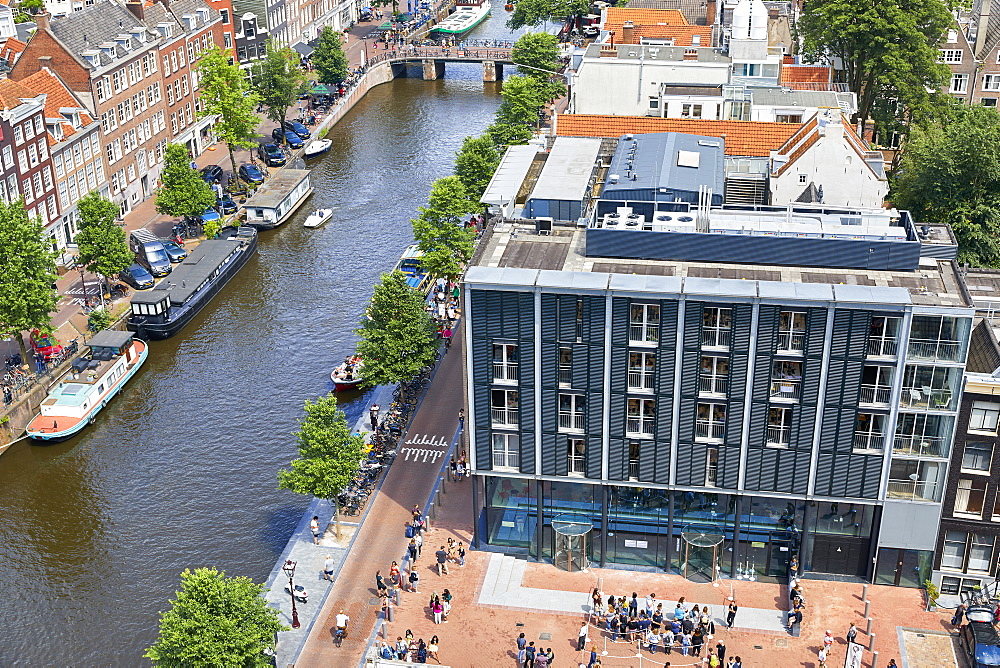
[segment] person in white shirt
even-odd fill
[[[338,632],[340,632],[342,636],[346,636],[349,623],[350,620],[348,615],[345,614],[344,610],[340,610],[335,619],[335,624]]]

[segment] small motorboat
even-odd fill
[[[314,157],[322,154],[328,151],[332,144],[332,140],[328,139],[321,139],[310,142],[305,148],[304,155],[307,158]]]
[[[328,221],[332,216],[332,209],[319,209],[310,214],[306,219],[304,223],[304,227],[309,228],[316,228]]]
[[[348,358],[331,372],[331,379],[335,386],[335,391],[347,391],[356,389],[362,383],[361,369],[363,365],[362,359],[358,356],[353,356]]]

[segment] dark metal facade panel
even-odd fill
[[[522,429],[520,436],[520,472],[526,474],[532,474],[536,473],[535,458],[535,435],[534,431],[525,431]]]
[[[558,383],[558,378],[560,355],[560,346],[552,341],[542,341],[540,344],[540,355],[541,383],[542,387],[551,388],[557,387]]]
[[[668,395],[659,395],[656,399],[655,409],[656,413],[655,433],[657,441],[669,445],[672,441],[672,421],[673,403]]]
[[[763,448],[751,448],[747,451],[746,458],[746,471],[744,481],[744,489],[749,490],[755,490],[762,489],[762,482],[761,478],[763,467]]]
[[[682,397],[697,397],[699,390],[701,361],[702,355],[701,350],[684,350],[682,353],[681,366],[681,374],[680,391]]]
[[[540,471],[542,475],[557,475],[557,466],[556,462],[557,456],[557,448],[556,443],[557,439],[557,435],[553,433],[543,433],[540,438],[541,448],[541,452]]]
[[[764,447],[765,443],[768,412],[768,405],[766,401],[755,401],[751,403],[750,422],[747,441],[748,446],[752,448],[759,448]]]
[[[627,346],[629,342],[629,328],[630,322],[629,303],[629,299],[622,297],[614,297],[612,300],[612,345]]]
[[[476,384],[473,389],[475,405],[472,410],[470,417],[475,421],[476,428],[475,432],[474,455],[476,468],[480,470],[492,470],[491,440],[490,389],[488,385]]]
[[[611,350],[610,371],[610,388],[612,392],[623,393],[627,392],[627,376],[629,356],[629,348],[625,346],[613,346]]]
[[[622,481],[627,480],[628,476],[628,449],[627,440],[620,438],[611,438],[609,442],[609,464],[608,479]]]
[[[718,468],[716,485],[721,488],[732,489],[738,488],[739,473],[742,454],[741,448],[735,447],[720,446],[718,456]]]
[[[675,480],[677,485],[701,485],[705,484],[704,473],[704,467],[698,465],[699,461],[703,463],[707,462],[705,450],[705,446],[701,444],[681,441],[676,447],[676,469]]]
[[[608,418],[609,426],[609,433],[611,438],[624,438],[626,422],[626,398],[624,394],[612,393],[609,399],[609,414]]]
[[[682,396],[679,401],[679,414],[677,439],[683,441],[693,442],[695,435],[695,425],[697,410],[697,397],[686,397]]]
[[[545,457],[546,447],[551,448],[553,452],[551,456],[555,463],[553,474],[563,476],[568,473],[569,437],[565,435],[555,435],[543,434],[542,439],[542,446],[543,460]]]
[[[822,358],[827,335],[826,331],[828,310],[821,308],[807,308],[805,348],[804,353],[807,358]]]
[[[603,438],[597,434],[591,434],[586,437],[585,467],[588,478],[600,479],[603,474],[602,470],[603,458]]]
[[[655,441],[641,441],[639,449],[639,464],[638,479],[643,482],[657,482],[657,445]]]
[[[651,442],[650,447],[654,448],[655,470],[655,475],[651,482],[663,484],[668,484],[670,481],[670,472],[672,457],[672,445],[670,442],[656,441],[655,445]]]
[[[684,325],[683,346],[686,351],[700,350],[702,338],[703,315],[704,303],[689,300],[685,302]]]
[[[543,387],[541,390],[541,428],[544,433],[555,433],[557,430],[558,418],[558,391],[553,388],[547,388]]]

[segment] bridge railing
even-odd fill
[[[442,47],[407,46],[382,51],[367,59],[367,64],[372,65],[386,61],[401,61],[413,59],[435,59],[466,60],[474,62],[484,61],[510,61],[511,49],[502,49]]]

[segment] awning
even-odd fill
[[[315,48],[308,44],[299,42],[301,43],[294,44],[292,48],[301,55],[306,57],[310,56],[313,52]]]
[[[338,91],[338,87],[334,86],[330,86],[325,84],[317,84],[309,91],[313,94],[317,95],[332,94]]]

